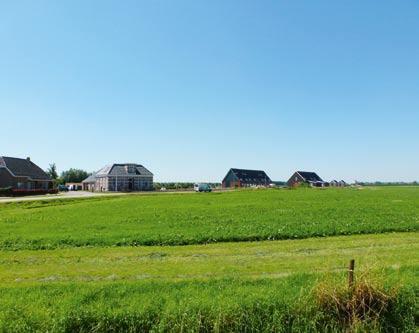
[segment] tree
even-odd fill
[[[85,179],[91,174],[81,169],[70,168],[70,169],[61,173],[61,179],[62,179],[64,183],[77,183],[81,182]]]
[[[47,169],[47,173],[49,177],[53,180],[55,180],[59,177],[58,176],[56,165],[55,163],[51,163],[53,164],[49,164],[49,168]]]

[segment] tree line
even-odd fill
[[[418,186],[419,184],[419,182],[418,181],[406,182],[385,182],[381,181],[369,182],[355,181],[356,186],[357,185],[366,186]]]
[[[54,181],[57,185],[61,184],[70,183],[79,183],[91,175],[92,174],[84,170],[75,168],[71,168],[68,170],[63,171],[60,175],[58,174],[56,164],[52,162],[46,172]]]

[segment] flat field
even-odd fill
[[[0,260],[0,331],[11,332],[134,332],[152,331],[171,332],[209,331],[234,332],[252,331],[281,332],[323,331],[324,325],[330,325],[330,331],[341,331],[340,322],[331,322],[323,308],[318,309],[314,287],[325,280],[336,288],[341,288],[345,280],[346,268],[349,259],[356,258],[358,276],[376,279],[389,290],[402,290],[388,307],[396,309],[379,326],[381,330],[410,331],[414,324],[412,305],[415,301],[413,291],[417,285],[419,238],[418,233],[389,233],[391,234],[343,236],[314,239],[180,246],[85,248],[42,250],[2,251]]]
[[[374,271],[383,269],[398,270],[413,270],[418,263],[419,243],[419,233],[408,232],[373,235],[343,236],[298,240],[224,243],[201,245],[175,246],[110,247],[102,248],[88,247],[45,250],[4,251],[0,253],[0,285],[16,284],[20,285],[35,282],[81,282],[154,280],[175,281],[201,279],[206,280],[210,279],[241,278],[251,279],[284,277],[298,273],[328,273],[344,271],[351,258],[357,258],[357,270],[367,270]]]
[[[357,189],[337,189],[261,190],[206,194],[140,195],[86,199],[26,202],[0,205],[0,332],[247,332],[345,331],[354,324],[358,330],[383,331],[415,331],[415,306],[419,272],[419,187],[384,187]],[[356,259],[356,280],[361,281],[366,276],[387,293],[384,310],[373,320],[348,323],[342,313],[324,305],[324,296],[318,297],[319,286],[326,283],[333,291],[346,289],[346,271],[348,260]]]
[[[313,189],[289,190],[257,190],[204,194],[137,195],[88,199],[62,200],[13,203],[0,205],[0,249],[49,249],[63,247],[92,246],[173,245],[199,244],[221,242],[288,239],[341,235],[378,233],[396,231],[417,231],[419,227],[419,187],[384,187],[378,188],[317,190]]]

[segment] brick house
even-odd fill
[[[261,170],[250,170],[233,168],[228,171],[222,182],[222,187],[225,188],[250,187],[253,186],[269,186],[272,182],[271,180],[265,172]]]
[[[25,159],[19,158],[0,156],[0,188],[10,188],[14,191],[31,192],[29,191],[38,192],[43,192],[47,193],[48,191],[53,189],[53,181],[41,168],[31,161],[29,157]]]
[[[300,171],[296,171],[290,178],[287,182],[288,187],[298,186],[299,184],[304,183],[314,187],[323,187],[328,185],[329,184],[325,182],[314,172]]]
[[[139,164],[129,163],[123,164],[114,164],[106,166],[90,176],[82,182],[84,190],[104,192],[124,192],[145,191],[153,190],[153,174],[143,166]]]

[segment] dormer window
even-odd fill
[[[127,173],[136,173],[136,166],[132,164],[129,164],[125,166]]]

